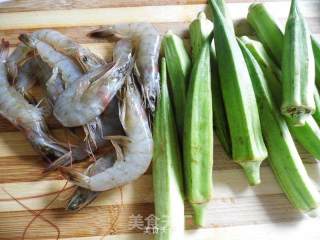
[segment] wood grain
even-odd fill
[[[185,212],[187,227],[185,240],[210,240],[215,239],[228,240],[260,240],[297,239],[320,240],[319,219],[309,219],[294,210],[279,187],[266,161],[261,168],[262,184],[256,187],[249,187],[240,167],[228,158],[216,139],[215,143],[214,184],[214,200],[210,202],[206,222],[206,228],[194,230],[191,208],[187,205]],[[111,60],[114,42],[88,38],[87,33],[101,25],[128,22],[151,21],[163,35],[169,28],[188,41],[187,29],[190,21],[195,18],[199,10],[205,9],[206,0],[132,0],[106,1],[62,0],[52,1],[20,0],[0,3],[0,38],[4,37],[10,41],[12,50],[18,44],[17,36],[23,32],[27,33],[44,28],[53,28],[67,35],[107,60]],[[19,199],[46,194],[38,198],[20,200],[33,210],[43,209],[56,195],[45,195],[59,191],[66,182],[58,171],[47,174],[43,174],[44,166],[42,160],[33,150],[22,134],[4,119],[0,117],[0,239],[11,240],[21,239],[24,228],[33,217],[29,212],[14,201],[8,201],[9,196],[3,191],[3,187]],[[119,240],[152,240],[153,236],[144,234],[142,229],[130,229],[129,216],[140,214],[144,217],[153,214],[152,167],[145,174],[137,180],[123,187],[103,193],[88,207],[79,212],[71,213],[64,210],[65,204],[73,189],[64,192],[52,206],[41,215],[56,223],[61,230],[61,240],[92,240],[99,239],[107,233],[106,239]],[[320,2],[316,0],[300,0],[302,11],[313,33],[320,37]],[[38,218],[28,232],[27,239],[55,239],[56,233],[54,229]],[[320,191],[320,165],[298,145],[298,147],[308,172]],[[259,0],[265,3],[283,25],[289,9],[289,1],[267,0]],[[246,16],[250,0],[228,0],[229,11],[235,22]],[[62,140],[65,140],[65,131],[61,129],[61,125],[51,117],[47,121],[55,136]],[[31,92],[37,99],[41,99],[43,93],[37,85]],[[90,162],[84,162],[74,167],[81,172]],[[117,223],[112,226],[122,204],[121,213]]]
[[[59,27],[89,26],[130,22],[150,21],[154,23],[165,22],[189,22],[196,17],[197,13],[205,8],[207,5],[199,4],[194,5],[181,5],[159,6],[126,7],[118,8],[74,9],[66,10],[19,12],[3,13],[1,14],[2,20],[0,23],[0,30],[14,29],[31,28]],[[238,20],[245,17],[250,3],[229,3],[229,11],[234,20]],[[290,6],[288,1],[280,1],[276,2],[270,2],[266,3],[267,8],[272,9],[278,8],[274,15],[279,18],[288,16],[289,6]],[[305,1],[301,6],[301,10],[306,18],[319,17],[316,10],[320,8],[320,2],[316,1]]]
[[[214,180],[215,186],[214,191],[216,196],[215,199],[223,199],[231,202],[244,197],[257,197],[267,195],[276,195],[282,193],[282,190],[279,188],[269,167],[261,167],[261,173],[263,184],[253,187],[249,187],[247,182],[241,169],[233,169],[214,171]],[[2,183],[0,186],[16,197],[21,198],[25,198],[33,196],[44,195],[61,190],[66,180],[49,180],[45,181],[41,180],[36,182]],[[153,198],[152,189],[152,177],[150,174],[146,174],[135,181],[126,185],[122,189],[123,204],[144,203],[151,203]],[[121,197],[118,189],[117,189],[102,193],[98,200],[92,203],[91,206],[117,205],[121,202]],[[32,199],[22,200],[26,205],[33,209],[41,209],[55,196],[53,195]],[[5,207],[0,207],[0,212],[5,212],[20,211],[25,210],[19,204],[14,201],[6,201]],[[308,164],[306,168],[310,176],[314,182],[319,182],[320,180],[318,164]],[[66,201],[57,201],[49,208],[62,208]],[[10,199],[6,193],[2,190],[0,190],[0,202],[6,199]],[[214,208],[213,203],[209,203],[210,208]],[[320,186],[318,188],[320,191]]]
[[[205,5],[180,5],[178,6],[150,6],[136,7],[114,8],[79,9],[66,10],[23,12],[2,13],[2,20],[0,23],[0,30],[12,29],[31,28],[56,27],[90,26],[120,23],[129,22],[149,21],[151,18],[153,23],[166,22],[178,22],[191,21],[196,15],[196,13],[204,9]]]
[[[283,194],[271,194],[258,197],[244,197],[233,199],[214,199],[207,210],[208,216],[215,216],[206,219],[206,227],[214,227],[221,228],[225,227],[246,225],[285,222],[298,222],[305,218],[292,208]],[[136,229],[130,229],[129,216],[141,214],[144,218],[153,213],[153,203],[140,203],[135,204],[92,206],[75,213],[69,213],[61,209],[47,210],[42,215],[53,222],[57,223],[62,233],[61,238],[65,237],[78,236],[77,237],[102,235],[108,230],[118,213],[119,206],[122,206],[119,219],[115,230],[117,234],[137,232],[142,232],[142,230]],[[1,213],[0,218],[2,226],[0,230],[0,235],[6,236],[8,240],[19,237],[25,226],[31,218],[30,213],[23,211],[16,211],[14,212],[5,212]],[[56,234],[52,228],[42,221],[39,218],[29,233],[29,239],[49,237],[54,237]],[[194,228],[191,220],[192,212],[190,207],[186,205],[185,213],[188,230]]]
[[[212,235],[216,239],[243,240],[245,235],[247,239],[271,240],[286,239],[295,240],[299,240],[304,239],[307,232],[310,239],[318,239],[318,221],[310,219],[307,220],[305,220],[299,224],[296,222],[284,222],[276,224],[245,225],[219,228],[210,228],[191,230],[187,230],[186,233],[185,240],[193,240],[197,239],[206,240],[212,240]],[[104,239],[113,240],[150,240],[154,238],[152,236],[141,233],[139,234],[128,234],[110,235]],[[101,236],[97,236],[93,237],[73,238],[63,238],[60,240],[101,240]]]
[[[58,31],[80,43],[106,43],[107,39],[91,38],[86,35],[91,31],[99,28],[99,24],[95,26],[75,27],[50,27],[50,28]],[[162,35],[170,29],[180,36],[184,37],[188,37],[187,27],[188,29],[188,23],[184,22],[171,22],[169,26],[167,23],[155,23],[154,25],[157,29]],[[15,46],[19,43],[18,36],[22,33],[30,33],[41,29],[29,29],[23,28],[25,29],[19,29],[11,30],[13,29],[5,30],[0,30],[0,37],[5,37],[9,41],[11,46]]]
[[[52,27],[50,28],[60,32],[78,42],[82,44],[87,44],[90,48],[90,45],[99,44],[108,42],[111,43],[116,39],[107,39],[91,38],[87,36],[89,32],[96,29],[100,27],[99,25],[95,26],[73,27]],[[154,23],[154,25],[160,33],[163,36],[168,30],[172,30],[174,33],[187,40],[189,36],[187,29],[189,24],[186,22],[170,22],[170,24],[164,23]],[[19,43],[18,36],[22,33],[31,33],[34,31],[41,30],[41,28],[33,29],[21,28],[23,29],[5,30],[0,30],[0,38],[4,38],[10,42],[10,47],[15,47]],[[309,27],[311,31],[315,34],[319,35],[320,31],[319,23],[320,21],[320,17],[315,17],[311,18],[306,18]],[[280,18],[278,22],[282,25],[286,24],[285,23],[285,18]],[[246,34],[251,33],[247,28],[250,28],[246,25]],[[237,31],[237,25],[236,28]]]
[[[40,1],[34,0],[22,0],[18,1],[10,1],[0,4],[0,12],[17,12],[41,10],[48,10],[71,9],[101,8],[124,7],[155,6],[164,5],[176,5],[199,4],[204,4],[208,1],[204,0],[177,0],[173,1],[167,0],[128,0],[106,1],[94,0],[90,1],[82,0],[56,0],[58,1],[44,0]],[[235,2],[251,2],[251,0],[227,0],[228,3]],[[274,2],[279,0],[260,0],[260,2]],[[307,0],[300,0],[305,1]]]

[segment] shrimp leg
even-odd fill
[[[160,33],[156,30],[152,24],[148,23],[132,23],[130,24],[119,24],[107,27],[103,27],[99,29],[95,30],[90,33],[90,36],[95,37],[108,37],[114,35],[121,38],[130,38],[134,43],[137,54],[136,60],[137,68],[139,75],[138,81],[139,81],[142,87],[143,97],[149,108],[153,113],[155,109],[155,102],[160,90],[159,81],[159,76],[158,63],[161,40],[160,37]]]
[[[73,182],[77,185],[92,191],[105,191],[128,183],[136,179],[146,171],[151,161],[153,150],[153,143],[151,131],[148,123],[148,119],[141,99],[139,93],[134,84],[130,76],[128,76],[122,98],[123,98],[122,102],[120,118],[125,132],[130,141],[123,145],[123,159],[118,159],[112,167],[106,169],[102,172],[92,176],[88,176],[78,172],[70,168],[62,168],[63,173]],[[103,156],[95,162],[103,161]]]

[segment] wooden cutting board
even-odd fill
[[[208,209],[206,228],[196,230],[192,224],[192,211],[187,204],[185,214],[187,226],[185,239],[200,240],[260,240],[297,239],[316,240],[320,239],[320,220],[303,217],[292,207],[278,186],[272,173],[265,162],[261,168],[262,182],[259,186],[249,187],[241,169],[226,157],[217,141],[215,145],[214,185],[215,189],[215,197]],[[101,25],[127,22],[150,21],[163,33],[170,29],[188,39],[187,29],[189,22],[194,19],[199,11],[205,8],[205,0],[131,0],[107,1],[64,0],[52,1],[20,0],[0,4],[0,37],[9,40],[13,49],[18,44],[17,35],[23,32],[31,32],[39,28],[51,28],[56,29],[79,42],[105,58],[110,59],[113,43],[86,37],[87,33]],[[154,212],[152,186],[152,173],[151,168],[143,177],[119,189],[115,189],[104,193],[88,207],[76,213],[71,213],[64,210],[66,200],[70,195],[70,189],[58,196],[57,200],[40,215],[55,224],[60,230],[60,239],[74,239],[87,240],[100,239],[127,240],[153,239],[153,235],[146,231],[148,221]],[[0,118],[0,239],[21,239],[24,229],[37,211],[43,209],[56,197],[54,193],[62,189],[66,182],[58,172],[43,174],[44,167],[41,160],[21,134],[6,119]],[[302,11],[314,33],[320,35],[320,0],[300,0]],[[58,231],[40,218],[36,218],[25,236],[29,239],[55,239]],[[251,0],[229,0],[227,5],[235,21],[245,17]],[[265,3],[283,24],[287,15],[289,7],[289,1],[259,0]],[[301,157],[310,163],[304,164],[320,190],[320,168],[308,154],[301,150]],[[64,138],[65,133],[53,119],[49,119],[49,125],[59,137]],[[21,201],[25,207],[12,200],[3,190],[4,189]],[[40,89],[36,87],[33,94],[40,98]],[[82,169],[89,163],[82,163],[78,168]],[[140,220],[139,224],[134,225],[133,220]]]

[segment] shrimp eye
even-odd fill
[[[89,59],[85,56],[83,56],[82,59],[83,62],[87,62],[88,60]]]

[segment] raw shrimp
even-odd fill
[[[5,64],[9,45],[8,42],[2,41],[0,52],[0,114],[14,125],[25,134],[27,138],[31,143],[36,151],[38,151],[46,160],[50,161],[65,155],[68,151],[49,134],[46,124],[44,120],[42,110],[28,103],[20,93],[16,91],[16,89],[10,86],[8,82],[8,76],[7,69]]]
[[[120,119],[128,139],[125,143],[122,143],[122,154],[117,154],[117,160],[112,167],[108,168],[104,171],[93,176],[88,176],[78,172],[70,168],[62,168],[63,173],[65,173],[69,179],[77,185],[92,191],[103,191],[124,185],[136,179],[146,171],[151,161],[153,150],[153,143],[151,131],[148,123],[148,119],[140,96],[130,76],[128,76],[122,96],[122,103],[120,111]],[[102,161],[103,157],[95,162]]]
[[[53,106],[62,92],[67,88],[73,83],[80,80],[84,76],[90,80],[100,75],[101,69],[94,69],[94,71],[84,74],[83,74],[81,69],[77,65],[77,64],[68,57],[58,52],[49,45],[31,36],[25,34],[21,34],[19,38],[23,41],[29,46],[35,49],[43,62],[41,64],[42,68],[46,73],[50,73],[51,68],[52,73],[48,80],[45,78],[42,79],[42,85],[45,86],[48,96]],[[58,159],[56,162],[71,163],[72,159],[76,161],[84,160],[88,155],[88,153],[81,151],[76,151],[79,147],[72,147],[71,152]],[[106,68],[109,66],[102,66],[99,68]],[[92,133],[88,138],[90,142]]]
[[[106,146],[109,141],[106,138],[106,136],[120,135],[124,135],[123,129],[119,118],[118,109],[118,101],[116,97],[110,102],[108,107],[97,119],[89,124],[90,130],[92,134],[92,139],[87,141],[72,149],[72,153],[75,161],[79,161],[83,160],[83,156],[87,156],[95,151],[100,148]],[[49,166],[48,170],[54,169],[61,166],[65,166],[69,165],[71,159],[65,159],[61,158],[54,162]]]
[[[82,70],[78,66],[73,60],[59,52],[57,52],[54,48],[47,44],[30,35],[25,34],[21,34],[19,37],[20,40],[28,46],[34,49],[43,61],[49,65],[52,69],[56,69],[61,75],[61,77],[64,82],[65,89],[73,82],[80,78],[83,74]]]
[[[66,55],[75,60],[80,64],[84,71],[87,71],[105,64],[104,60],[97,56],[88,49],[83,47],[79,44],[73,41],[69,38],[59,32],[49,29],[45,29],[43,30],[37,31],[32,34],[34,37],[50,45],[58,51]]]
[[[107,37],[111,35],[114,35],[121,38],[129,38],[133,40],[137,53],[136,63],[139,77],[138,78],[142,87],[143,96],[149,107],[153,113],[155,109],[155,102],[160,89],[159,84],[159,78],[158,61],[161,41],[159,32],[155,29],[153,25],[149,23],[132,23],[130,24],[119,24],[108,27],[103,27],[94,31],[90,33],[91,36],[96,37]]]
[[[93,53],[88,49],[83,47],[79,44],[73,41],[64,35],[56,31],[49,29],[32,32],[31,36],[39,40],[48,44],[55,49],[60,52],[64,54],[77,61],[83,69],[85,71],[99,66],[105,64],[104,60],[100,58]],[[16,79],[17,73],[18,65],[26,59],[28,55],[32,54],[32,48],[22,43],[20,43],[8,58],[7,63],[9,74],[11,78]]]
[[[114,49],[114,64],[110,70],[109,70],[104,66],[93,70],[98,72],[100,68],[103,70],[107,70],[94,81],[89,72],[80,79],[68,87],[58,98],[54,106],[54,115],[64,126],[69,127],[84,125],[94,119],[101,114],[124,83],[125,77],[130,71],[133,63],[131,42],[127,40],[119,40]]]
[[[88,189],[80,187],[78,187],[74,194],[68,203],[66,209],[72,211],[79,210],[91,203],[101,192],[96,191],[92,191]],[[116,156],[113,152],[112,154],[106,156],[98,161],[97,161],[90,165],[84,173],[86,175],[90,177],[100,173],[113,166],[115,161],[116,161]]]
[[[105,111],[100,117],[102,124],[101,123],[102,131],[98,128],[94,131],[96,138],[96,145],[92,145],[93,151],[94,151],[98,148],[102,147],[106,144],[106,140],[105,136],[124,135],[123,129],[119,118],[118,101],[116,97],[111,101],[108,107]],[[78,187],[72,198],[70,200],[66,208],[68,210],[79,210],[87,205],[93,201],[97,197],[100,192],[93,191],[80,187]],[[115,154],[110,154],[100,160],[93,163],[84,173],[89,176],[93,176],[104,171],[106,169],[113,166],[115,159]],[[87,149],[89,152],[88,145],[81,147],[80,145],[79,149]]]

